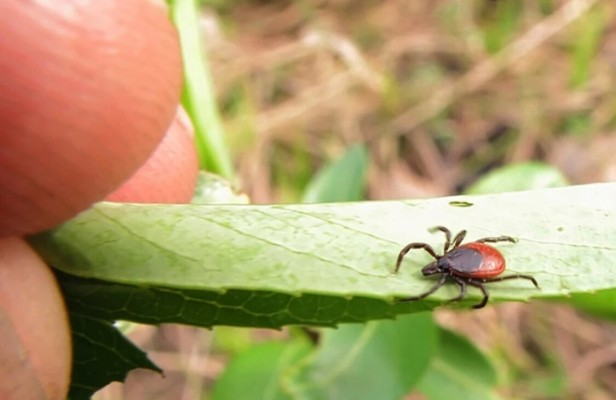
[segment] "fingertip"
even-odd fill
[[[70,379],[71,353],[70,332],[68,319],[61,294],[55,279],[49,268],[31,248],[22,239],[12,238],[0,238],[0,347],[12,346],[13,350],[22,349],[18,355],[17,371],[12,369],[7,363],[11,358],[5,358],[6,354],[0,355],[0,375],[3,381],[0,385],[0,399],[7,389],[15,399],[26,398],[43,398],[33,396],[38,392],[37,381],[41,385],[48,399],[65,399]],[[0,353],[5,353],[11,349],[4,348]],[[13,381],[7,380],[10,376]]]
[[[144,203],[189,203],[193,195],[198,175],[199,167],[193,137],[193,131],[192,124],[180,106],[176,115],[164,138],[150,158],[146,161],[138,171],[104,200],[108,201]]]
[[[162,138],[174,115],[181,89],[181,59],[177,34],[164,9],[142,0],[111,0],[96,2],[66,0],[61,2],[0,2],[0,135],[0,236],[23,235],[49,228],[73,216],[109,194],[139,168],[152,153]]]

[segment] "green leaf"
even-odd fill
[[[365,177],[369,161],[367,150],[364,145],[356,145],[349,148],[341,158],[332,162],[319,171],[310,183],[304,194],[303,203],[319,203],[363,200],[364,196],[363,194],[365,183]]]
[[[589,293],[574,293],[569,301],[575,306],[580,309],[599,317],[616,321],[616,289],[610,289]]]
[[[429,399],[438,400],[442,399],[473,400],[489,400],[498,399],[495,389],[497,378],[494,368],[485,356],[476,348],[474,344],[464,337],[444,328],[440,328],[438,351],[426,373],[417,386],[418,390]]]
[[[421,302],[400,303],[394,299],[424,292],[434,281],[421,276],[419,269],[431,259],[423,251],[412,252],[406,258],[399,273],[391,273],[400,248],[410,241],[429,242],[439,249],[444,237],[427,230],[436,225],[446,225],[453,230],[468,229],[468,239],[504,234],[519,238],[519,243],[500,245],[511,272],[533,274],[543,289],[538,290],[524,280],[491,284],[491,301],[563,298],[571,294],[616,288],[616,247],[613,239],[616,235],[616,184],[598,184],[583,186],[482,196],[463,196],[428,200],[272,206],[216,205],[158,205],[102,203],[54,230],[31,238],[31,243],[49,263],[67,274],[97,280],[83,285],[82,295],[98,298],[101,303],[94,306],[126,317],[153,318],[158,322],[187,320],[191,323],[216,324],[226,321],[240,323],[248,315],[243,326],[278,326],[288,324],[330,325],[339,322],[360,322],[434,307],[456,294],[456,285],[449,285]],[[470,290],[465,306],[481,297],[477,290]],[[108,282],[110,286],[99,285],[100,281]]]
[[[392,400],[401,399],[422,376],[436,350],[438,330],[429,313],[418,313],[413,315],[405,316],[396,321],[375,321],[364,324],[344,325],[335,330],[329,329],[323,331],[321,344],[310,363],[292,379],[291,390],[293,398],[318,399],[371,399]]]
[[[223,293],[210,291],[185,289],[177,290],[161,287],[128,285],[111,283],[94,279],[85,279],[58,272],[59,282],[66,300],[72,310],[98,318],[112,320],[125,320],[149,324],[178,323],[206,327],[218,325],[252,327],[278,328],[284,325],[299,325],[332,326],[344,322],[361,322],[376,318],[392,318],[395,314],[391,305],[383,301],[361,297],[349,299],[340,299],[333,296],[313,295],[307,294],[300,297],[266,290],[260,291],[228,290]],[[397,304],[399,308],[411,309],[409,305]],[[425,309],[419,304],[414,304],[412,309]]]
[[[162,372],[159,368],[148,359],[144,352],[130,342],[108,321],[77,313],[70,312],[70,321],[73,334],[73,363],[70,389],[68,398],[72,400],[88,399],[99,389],[114,381],[123,382],[129,372],[134,369],[141,368]]]
[[[568,185],[567,180],[559,170],[547,164],[539,162],[528,162],[524,163],[510,165],[500,168],[483,176],[466,190],[466,194],[481,194],[549,188],[562,187]]]
[[[222,375],[217,381],[212,394],[212,400],[258,399],[263,400],[273,400],[288,399],[289,397],[283,384],[283,375],[296,363],[306,356],[313,349],[308,341],[296,338],[288,342],[273,341],[255,345],[234,358],[228,365]]]

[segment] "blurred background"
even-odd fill
[[[423,198],[465,193],[484,193],[616,180],[616,2],[609,0],[564,0],[302,1],[211,0],[201,2],[200,24],[205,52],[229,152],[238,173],[234,185],[254,203],[292,203],[316,200],[362,200]],[[567,306],[536,302],[528,304],[507,303],[472,312],[439,310],[434,315],[440,324],[468,338],[490,361],[498,379],[493,398],[546,399],[616,399],[616,325]],[[131,336],[165,372],[165,379],[149,371],[133,371],[125,385],[113,384],[97,394],[97,399],[221,399],[211,395],[228,362],[257,343],[288,338],[288,332],[223,328],[210,331],[181,326],[143,327],[134,330]],[[344,199],[337,193],[313,195],[320,172],[337,166],[339,174],[362,182],[363,188]],[[416,389],[406,399],[435,398]]]

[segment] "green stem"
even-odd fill
[[[209,72],[206,55],[200,39],[201,34],[198,23],[198,8],[196,0],[170,0],[170,6],[171,16],[180,36],[181,49],[184,66],[184,84],[182,98],[182,103],[192,120],[195,130],[195,137],[200,164],[202,168],[230,179],[234,176],[230,155],[224,138],[224,134],[216,103],[212,81]]]

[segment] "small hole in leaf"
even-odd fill
[[[473,203],[466,201],[453,201],[449,202],[449,205],[455,207],[470,207],[474,205]]]

